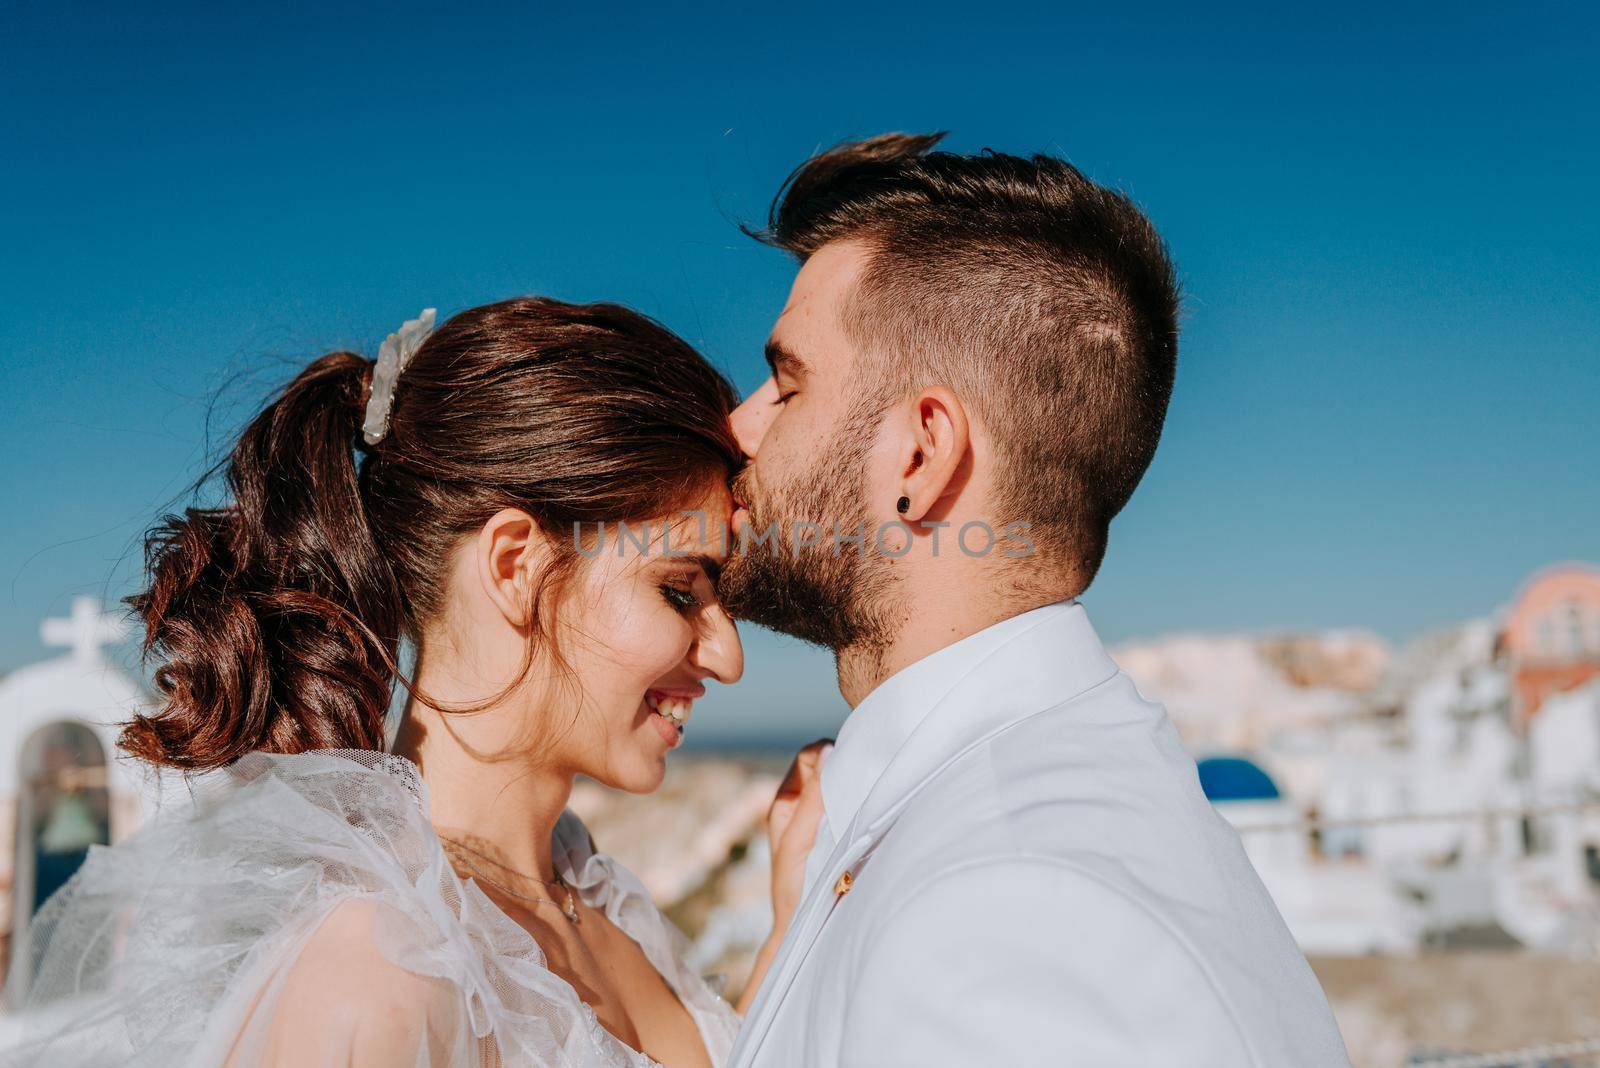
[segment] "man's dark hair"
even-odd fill
[[[1089,584],[1103,559],[1110,521],[1127,502],[1155,454],[1175,375],[1179,295],[1167,248],[1151,223],[1125,195],[1096,184],[1065,161],[1040,154],[1027,158],[987,151],[973,157],[932,150],[943,135],[888,134],[835,147],[803,163],[779,189],[766,228],[751,235],[805,259],[832,241],[860,242],[871,257],[845,307],[843,326],[867,361],[857,372],[861,394],[879,409],[925,385],[944,384],[955,390],[991,434],[998,453],[1001,521],[1029,520],[1037,547],[1078,572],[1079,589]]]

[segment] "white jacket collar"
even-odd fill
[[[996,729],[1065,700],[1114,676],[1118,669],[1105,652],[1081,605],[1074,600],[1041,607],[993,624],[902,669],[870,692],[848,717],[822,770],[821,781],[825,813],[835,841],[843,842],[852,823],[868,826],[942,764]]]

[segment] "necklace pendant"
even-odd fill
[[[565,916],[573,925],[577,925],[581,924],[581,917],[576,908],[573,893],[568,887],[566,901],[563,911]]]

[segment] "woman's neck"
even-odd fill
[[[574,780],[573,772],[538,766],[524,758],[499,755],[517,752],[527,733],[519,710],[492,708],[477,713],[445,714],[414,699],[408,702],[393,751],[417,764],[428,790],[431,818],[440,835],[518,873],[547,881],[555,878],[551,852],[551,833],[567,805]],[[468,693],[443,671],[429,671],[427,663],[419,661],[415,683],[419,691],[446,705],[470,705],[482,700],[482,693]],[[483,873],[492,880],[500,876],[491,867]]]

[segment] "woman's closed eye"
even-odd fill
[[[704,602],[693,590],[685,586],[665,582],[658,586],[663,596],[668,603],[682,613],[687,614],[703,606]]]

